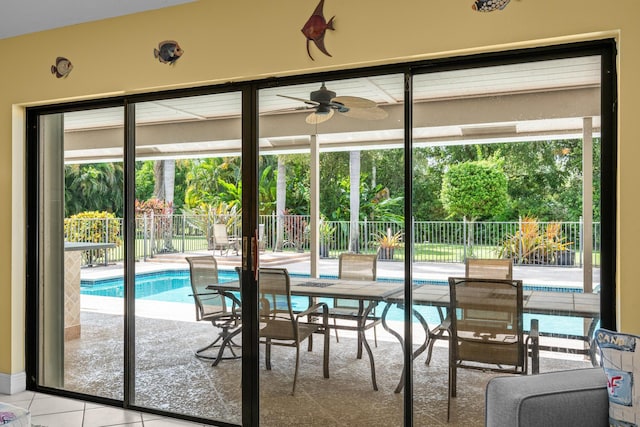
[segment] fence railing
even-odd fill
[[[414,239],[413,254],[415,262],[461,263],[468,257],[489,258],[512,257],[515,264],[582,266],[584,262],[583,222],[543,222],[529,223],[522,221],[503,222],[439,221],[414,221],[412,223]],[[148,215],[136,217],[136,259],[147,259],[163,253],[186,253],[213,249],[213,237],[206,216],[170,215]],[[403,226],[393,222],[363,220],[357,223],[357,233],[351,233],[350,221],[325,221],[320,228],[320,256],[324,258],[335,257],[341,252],[354,251],[365,253],[374,253],[379,250],[381,240],[399,240],[387,259],[404,260],[406,244]],[[260,215],[260,231],[261,247],[268,251],[291,251],[304,252],[310,249],[309,231],[310,217],[306,215],[273,215]],[[116,246],[98,254],[107,257],[110,262],[123,261],[124,249],[121,243],[123,219],[100,218],[92,219],[74,220],[73,225],[79,229],[67,235],[66,239],[73,235],[73,241],[100,243],[116,243]],[[600,223],[594,223],[592,257],[594,267],[600,265]],[[229,236],[241,236],[240,218],[227,222]],[[81,234],[78,230],[107,230],[97,234]]]

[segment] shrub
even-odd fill
[[[120,222],[115,219],[115,214],[103,211],[87,211],[73,215],[65,220],[64,226],[65,240],[69,242],[114,243],[119,246],[121,243],[121,237]]]

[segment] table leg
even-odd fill
[[[419,321],[425,332],[425,339],[418,349],[415,350],[412,355],[412,360],[414,360],[423,352],[427,349],[430,338],[430,333],[428,324],[422,315],[412,307],[412,313]],[[384,329],[398,339],[404,355],[404,340],[401,334],[400,334],[389,327],[386,320],[387,314],[393,303],[387,303],[382,314],[382,324]],[[405,371],[404,366],[403,368],[400,380],[394,392],[399,393],[402,389],[404,385]],[[403,304],[397,303],[398,307],[403,308]]]
[[[374,301],[370,301],[368,306],[366,310],[362,313],[359,320],[358,335],[358,358],[361,358],[362,351],[361,347],[363,345],[369,357],[370,363],[373,388],[376,391],[378,391],[375,370],[375,366],[373,354],[369,344],[366,338],[365,330],[366,320],[368,316],[373,309],[378,303]],[[363,306],[362,300],[360,303],[361,307]]]

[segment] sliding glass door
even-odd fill
[[[124,200],[123,149],[123,107],[114,107],[41,115],[38,121],[40,143],[39,158],[39,261],[39,334],[38,385],[45,386],[122,401],[124,386],[124,305],[121,288],[117,289],[101,279],[107,271],[112,281],[121,283],[123,279],[122,269],[116,268],[123,260],[122,224]]]
[[[28,206],[28,312],[29,374],[35,388],[197,421],[236,425],[425,425],[482,423],[485,384],[494,374],[479,370],[458,370],[456,398],[448,399],[451,352],[451,315],[493,327],[476,333],[477,340],[496,340],[498,323],[524,339],[539,329],[538,353],[525,349],[528,373],[591,366],[588,342],[598,324],[615,329],[615,128],[612,115],[615,75],[607,56],[613,53],[599,45],[394,66],[164,93],[144,94],[88,103],[35,108],[28,113],[30,134]],[[467,262],[478,259],[508,266],[503,278],[523,287],[523,315],[493,319],[477,310],[451,310],[449,278],[480,275],[468,272]],[[255,272],[256,262],[263,272],[287,278],[292,299],[270,297],[269,282]],[[288,310],[306,324],[297,336],[301,322],[274,333],[269,321]],[[266,345],[287,338],[290,346]]]
[[[299,344],[300,354],[298,362],[295,348],[275,346],[270,350],[260,344],[260,423],[264,425],[402,425],[403,403],[393,392],[402,375],[402,311],[386,300],[389,295],[401,296],[404,285],[404,239],[403,108],[403,75],[393,74],[339,80],[335,79],[264,89],[259,92],[259,195],[261,240],[260,267],[282,269],[291,277],[293,310],[297,312],[308,309],[311,304],[325,304],[328,311],[329,341],[325,350],[323,333],[313,334],[313,349],[309,352],[306,340]],[[264,342],[272,326],[263,316],[260,325]],[[323,369],[328,351],[328,378]],[[317,315],[311,321],[322,324],[322,317]],[[267,276],[267,286],[273,279]],[[382,324],[382,314],[388,315]]]
[[[238,92],[156,100],[135,103],[135,167],[136,171],[135,218],[135,288],[134,405],[207,419],[236,423],[241,423],[241,345],[240,337],[222,354],[223,360],[217,363],[216,358],[225,334],[237,327],[226,318],[215,317],[224,302],[205,286],[221,281],[238,281],[235,267],[239,267],[242,250],[239,244],[241,220],[241,98]],[[194,260],[191,270],[188,259]]]
[[[534,373],[592,366],[588,345],[600,317],[601,208],[600,204],[601,162],[601,57],[595,55],[416,74],[413,79],[413,290],[413,309],[425,319],[429,327],[416,327],[416,341],[429,337],[428,345],[414,363],[414,407],[416,424],[426,424],[429,416],[445,422],[447,415],[449,386],[457,392],[451,399],[451,421],[461,426],[483,418],[485,385],[495,375],[476,369],[455,369],[455,365]],[[450,277],[512,280],[523,289],[524,316],[507,320],[494,304],[501,283],[482,283],[484,287],[495,286],[485,301],[477,289],[474,310],[459,309],[452,312],[448,281]],[[536,329],[540,331],[539,355],[522,343]],[[459,325],[460,334],[450,341],[453,323]],[[505,363],[504,349],[511,349],[513,363]],[[466,336],[463,328],[470,328],[476,335]],[[427,405],[419,396],[431,395]],[[470,344],[474,346],[471,354],[464,353]],[[465,286],[481,286],[471,280]]]

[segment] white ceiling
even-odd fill
[[[0,39],[87,22],[120,16],[192,2],[196,0],[57,0],[53,1],[33,0],[1,0],[0,5],[1,9],[0,18]]]
[[[430,73],[415,76],[413,83],[414,110],[413,123],[413,141],[415,145],[509,142],[582,137],[584,117],[591,117],[594,136],[598,134],[600,125],[599,114],[600,59],[596,56],[561,59]],[[308,99],[310,92],[319,88],[321,82],[262,89],[259,94],[261,152],[273,154],[309,151],[310,135],[315,135],[322,151],[403,147],[403,75],[394,74],[327,81],[326,86],[341,96],[356,96],[371,99],[389,113],[386,119],[372,121],[349,118],[336,113],[332,119],[317,126],[307,124],[304,120],[309,111],[303,102],[277,95]],[[239,92],[230,92],[136,103],[136,156],[140,159],[164,158],[190,158],[238,155],[241,145],[241,97]],[[65,112],[65,161],[72,163],[122,160],[124,107]]]

